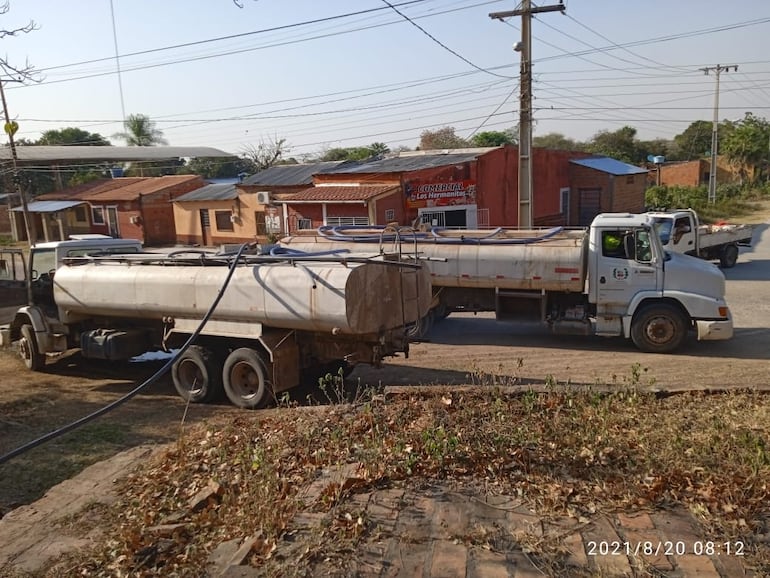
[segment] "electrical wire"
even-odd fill
[[[209,320],[221,300],[242,255],[249,244],[243,244],[232,260],[226,277],[217,295],[198,326],[173,357],[167,361],[164,365],[145,381],[120,398],[86,416],[35,439],[5,454],[0,457],[0,465],[41,445],[83,426],[108,413],[127,402],[162,377],[198,337]]]

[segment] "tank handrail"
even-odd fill
[[[271,248],[269,255],[272,256],[286,255],[293,256],[335,256],[341,254],[346,254],[350,253],[350,249],[339,249],[322,251],[312,252],[308,252],[276,245]]]
[[[398,227],[394,233],[387,233],[387,226],[356,225],[340,226],[325,225],[318,228],[318,234],[326,239],[334,241],[359,243],[384,242],[401,240],[442,244],[504,245],[532,244],[544,241],[566,230],[562,226],[550,228],[540,235],[510,239],[497,237],[507,230],[501,226],[482,237],[469,237],[462,235],[454,237],[447,237],[440,233],[449,229],[434,226],[429,233],[418,232],[409,227]],[[355,235],[347,234],[342,231],[357,230],[379,231],[374,233]]]

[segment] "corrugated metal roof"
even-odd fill
[[[232,200],[238,198],[238,192],[234,184],[210,184],[177,197],[174,201],[186,202],[193,201],[209,201]]]
[[[48,213],[61,211],[86,203],[79,201],[34,201],[27,204],[28,212],[39,213]],[[23,210],[21,205],[10,210],[20,212]]]
[[[631,175],[635,174],[648,173],[649,170],[607,157],[593,157],[591,158],[570,160],[571,163],[583,166],[613,175]]]
[[[17,155],[19,162],[32,161],[42,162],[47,161],[80,160],[130,161],[149,160],[161,160],[173,158],[202,157],[227,157],[238,156],[215,148],[209,147],[161,146],[58,146],[16,146]],[[0,160],[11,160],[11,152],[9,147],[1,147],[0,152]]]
[[[76,199],[94,202],[119,201],[130,201],[138,199],[141,195],[145,195],[161,191],[167,188],[188,182],[198,180],[203,183],[203,179],[197,175],[169,175],[160,177],[123,177],[111,179],[105,179],[94,181],[68,189],[40,195],[37,199],[44,200],[69,200]]]
[[[340,186],[324,186],[312,187],[304,190],[284,197],[280,202],[291,204],[297,202],[317,202],[321,203],[325,202],[346,201],[366,201],[387,192],[400,190],[400,186],[387,185],[381,186]]]
[[[311,163],[287,165],[276,165],[248,177],[243,180],[242,184],[249,186],[285,186],[308,185],[313,183],[312,175],[320,173],[326,172],[344,163],[344,161],[331,161],[327,162]]]
[[[408,153],[376,160],[344,165],[326,172],[336,174],[374,173],[398,173],[463,163],[474,160],[480,156],[494,149],[488,148],[482,149],[462,149],[442,151],[419,151],[424,154]]]

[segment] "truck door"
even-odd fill
[[[11,321],[19,307],[27,304],[26,273],[23,252],[17,249],[0,250],[0,325]]]
[[[687,253],[695,251],[696,247],[695,241],[697,232],[694,227],[690,216],[686,215],[677,217],[674,222],[671,242],[669,246],[674,252],[681,253]]]
[[[598,314],[622,315],[626,313],[629,303],[639,291],[662,291],[662,269],[653,262],[653,253],[650,237],[651,231],[643,229],[604,229],[599,232],[602,246],[594,252],[597,260],[596,275],[591,293],[595,295]]]

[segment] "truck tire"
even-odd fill
[[[238,348],[231,353],[224,362],[223,375],[224,390],[229,400],[238,407],[248,409],[255,409],[264,407],[274,400],[272,389],[266,365],[261,355],[255,350],[248,348]]]
[[[723,247],[719,258],[720,262],[720,266],[723,268],[730,268],[734,267],[736,263],[738,258],[739,252],[738,246],[734,244],[728,244]]]
[[[40,353],[34,331],[32,325],[28,324],[23,324],[20,330],[21,338],[18,343],[19,352],[23,362],[27,368],[33,371],[42,371],[45,366],[45,355]]]
[[[672,305],[663,303],[644,306],[634,317],[631,328],[631,338],[635,345],[644,352],[667,353],[676,350],[683,342],[687,334],[687,324],[682,314],[678,308]]]
[[[222,376],[222,363],[212,351],[203,347],[194,345],[189,347],[173,365],[171,371],[172,379],[177,393],[186,401],[193,403],[208,403],[220,397],[223,391]]]

